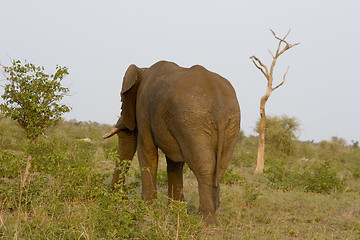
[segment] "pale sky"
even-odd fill
[[[200,64],[228,79],[236,90],[242,113],[241,127],[247,135],[255,135],[253,129],[259,116],[259,100],[266,90],[266,80],[259,70],[255,68],[249,57],[255,55],[268,65],[272,62],[268,49],[275,51],[278,42],[274,39],[269,29],[273,29],[279,36],[284,36],[290,28],[289,43],[301,43],[279,58],[275,69],[276,83],[280,82],[286,69],[290,65],[285,84],[271,94],[266,109],[268,115],[287,115],[299,119],[302,129],[299,135],[301,140],[330,140],[332,136],[344,138],[350,144],[350,140],[360,141],[360,59],[360,0],[220,0],[184,0],[180,1],[160,0],[127,1],[113,0],[94,1],[64,0],[0,0],[0,64],[9,65],[11,59],[26,60],[40,66],[44,66],[50,71],[54,71],[56,65],[67,66],[70,74],[63,83],[71,89],[71,95],[63,101],[73,107],[71,113],[65,115],[65,119],[114,124],[120,112],[120,90],[123,76],[128,66],[133,63],[140,67],[148,67],[160,60],[169,60],[185,67]]]

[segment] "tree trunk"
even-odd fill
[[[290,31],[282,39],[276,36],[275,32],[272,30],[270,30],[274,36],[279,42],[277,50],[275,55],[269,50],[270,54],[274,58],[270,67],[270,72],[268,69],[259,59],[254,56],[249,57],[257,68],[261,71],[268,81],[266,94],[261,98],[260,105],[260,125],[259,132],[258,147],[257,166],[254,174],[263,174],[264,164],[265,138],[266,115],[265,114],[265,105],[272,92],[284,84],[286,75],[290,67],[288,67],[283,77],[283,81],[275,87],[272,87],[273,81],[273,73],[276,62],[279,56],[294,46],[298,45],[299,43],[294,44],[290,44],[284,40],[289,35]],[[287,44],[282,50],[281,47],[282,43]]]
[[[258,142],[258,146],[257,165],[254,174],[261,174],[263,173],[264,165],[264,161],[265,141],[265,129],[266,123],[265,106],[266,102],[268,99],[271,93],[272,92],[268,89],[267,93],[261,98],[260,105],[260,118],[261,116],[260,122],[259,135]]]

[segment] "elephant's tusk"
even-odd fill
[[[103,139],[106,139],[111,137],[121,131],[122,130],[118,128],[114,128],[111,132],[108,133],[103,136]]]

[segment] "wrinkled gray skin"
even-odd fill
[[[226,79],[197,65],[190,68],[183,68],[171,62],[161,61],[148,68],[139,68],[134,65],[130,65],[125,74],[121,91],[122,105],[122,111],[115,130],[104,137],[104,139],[118,133],[119,147],[118,151],[120,159],[132,159],[137,149],[139,162],[141,168],[142,188],[142,199],[147,200],[156,199],[156,177],[158,166],[158,148],[166,155],[168,179],[168,197],[175,200],[184,200],[183,189],[183,166],[186,162],[197,178],[200,202],[200,211],[205,222],[209,224],[216,224],[215,212],[219,205],[219,182],[230,162],[240,128],[240,110],[234,89]],[[118,182],[120,170],[115,170],[112,183]]]

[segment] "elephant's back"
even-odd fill
[[[173,156],[178,156],[179,154],[169,154],[175,152],[179,153],[183,146],[187,145],[190,140],[194,145],[200,138],[204,145],[213,148],[217,147],[217,140],[219,125],[225,126],[229,121],[229,119],[235,119],[234,122],[238,122],[240,115],[239,107],[235,92],[229,81],[217,74],[209,71],[202,67],[197,65],[190,68],[181,68],[175,71],[162,71],[165,73],[148,83],[151,88],[147,100],[142,102],[149,105],[148,111],[151,126],[156,143],[164,152]],[[186,138],[186,142],[181,142]]]
[[[208,114],[219,114],[223,112],[237,111],[239,107],[235,91],[230,82],[221,76],[208,70],[200,65],[196,65],[190,68],[183,68],[168,62],[159,62],[151,67],[156,77],[150,77],[144,88],[147,96],[146,102],[152,105],[148,108],[153,112],[156,109],[172,108],[184,114],[188,113],[201,115]]]
[[[160,91],[155,91],[154,99],[155,105],[160,105],[159,109],[164,113],[161,115],[169,115],[176,127],[182,124],[181,129],[186,129],[186,127],[198,129],[198,125],[216,125],[226,119],[240,116],[240,110],[235,91],[228,80],[215,73],[209,71],[201,66],[197,65],[190,68],[187,68],[177,71],[164,78],[163,82],[159,87]],[[165,83],[165,78],[168,80]]]
[[[178,107],[183,106],[183,108],[189,109],[193,108],[200,109],[202,113],[210,113],[215,115],[224,112],[234,111],[234,109],[238,108],[238,103],[235,91],[230,82],[221,76],[208,70],[201,66],[196,65],[183,72],[182,78],[178,80],[176,89],[174,91],[173,95],[175,102],[178,102]]]

